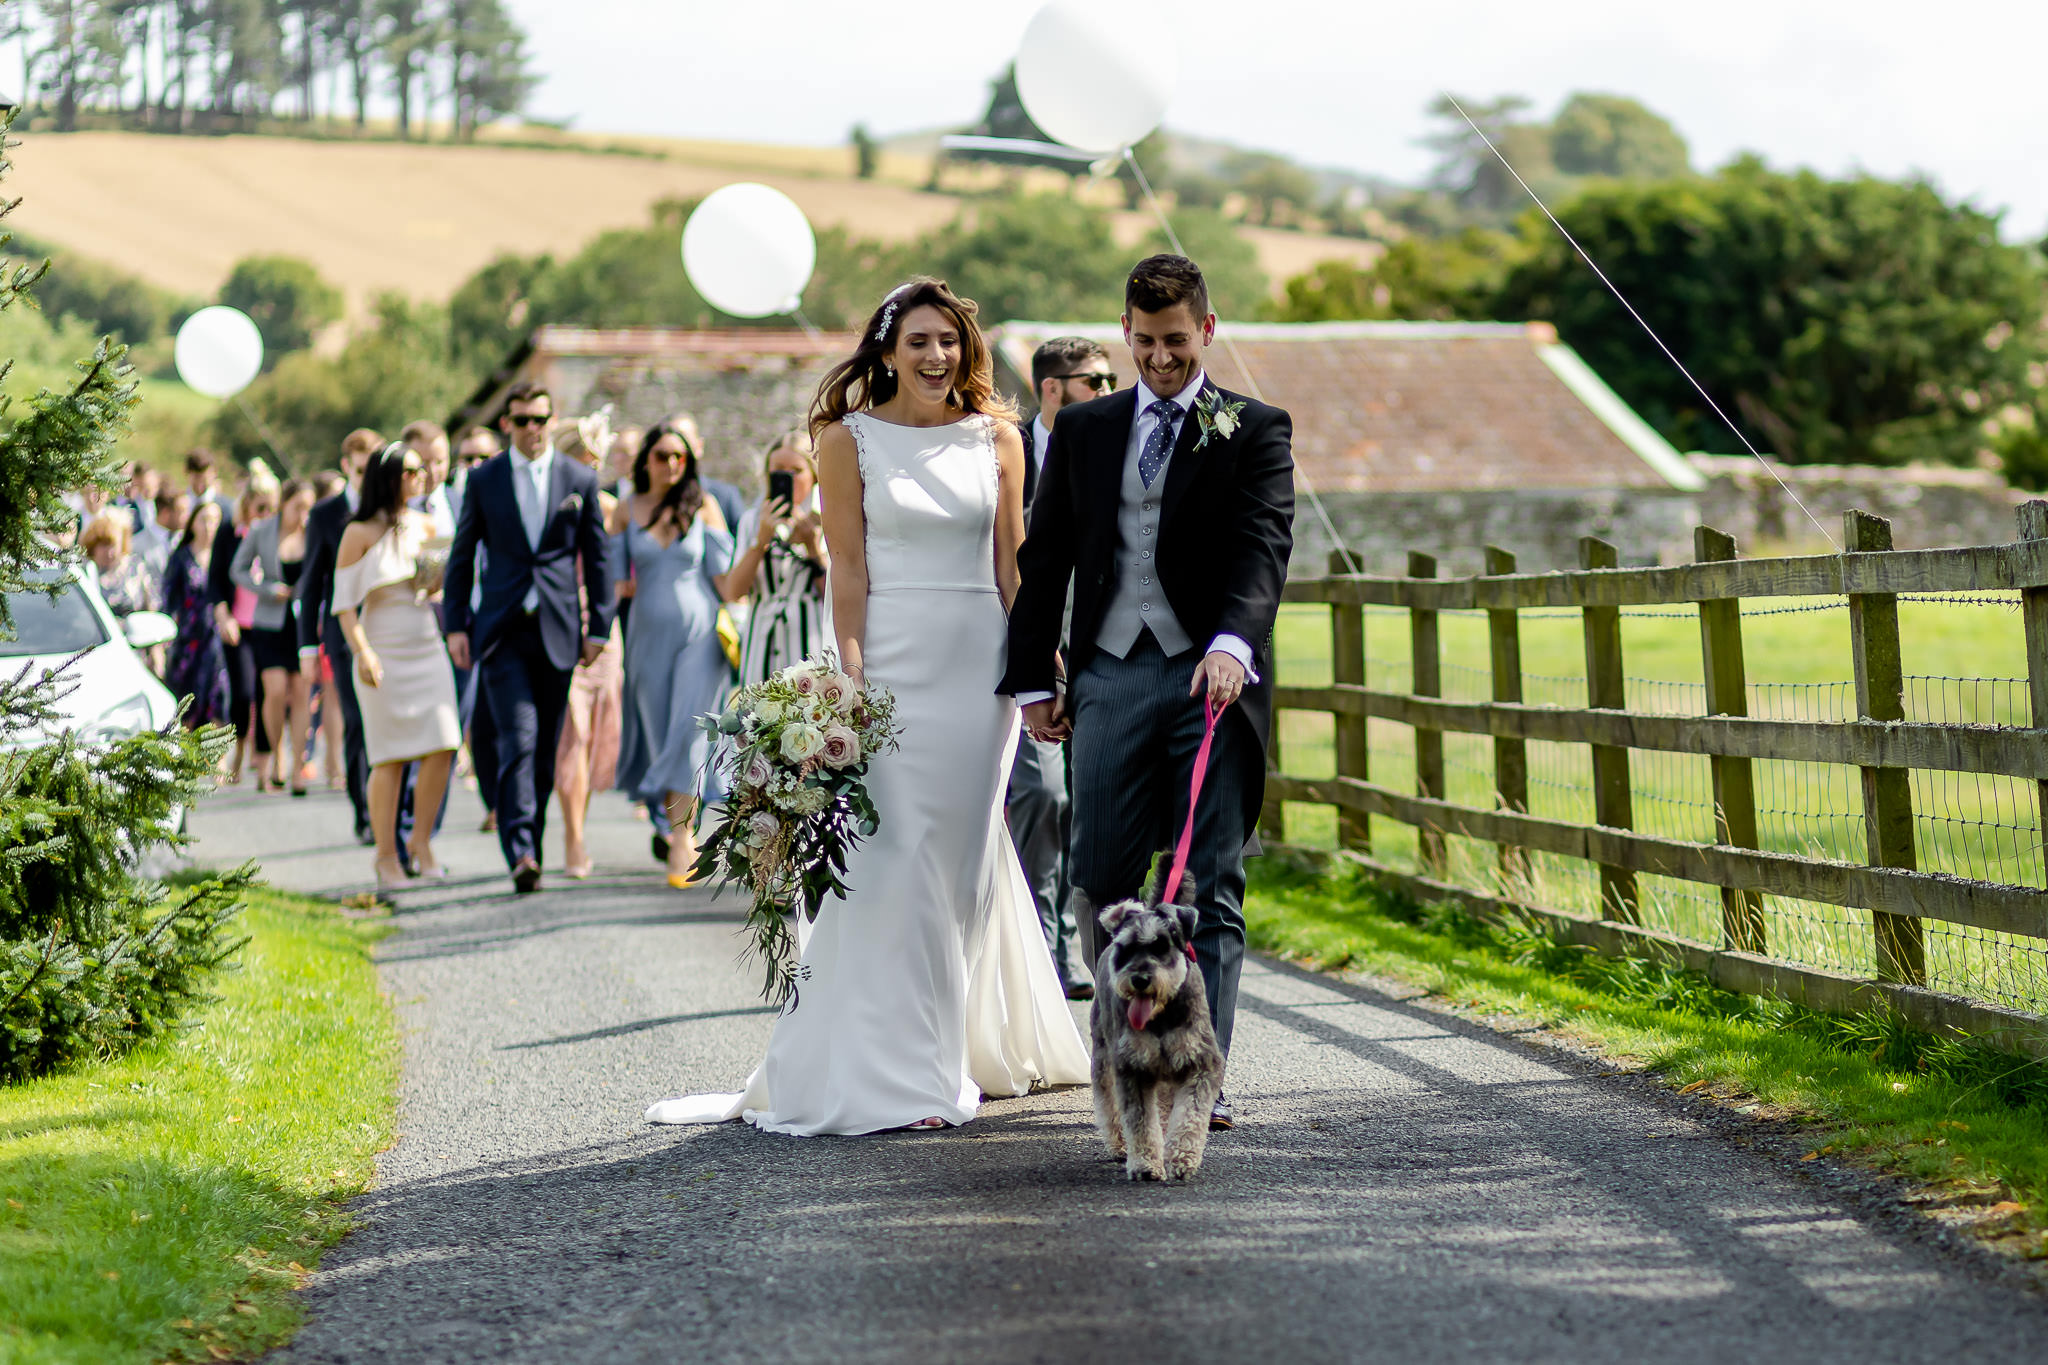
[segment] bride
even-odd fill
[[[743,1093],[662,1100],[646,1112],[653,1123],[715,1122],[741,1117],[765,1130],[803,1136],[951,1126],[971,1120],[982,1096],[1024,1095],[1033,1085],[1085,1084],[1089,1060],[1059,983],[1003,820],[1004,779],[1018,737],[1015,702],[994,692],[1003,672],[1007,611],[1017,589],[1025,453],[1011,410],[994,391],[992,358],[969,303],[936,279],[916,277],[889,293],[868,323],[855,354],[825,377],[813,405],[835,633],[843,669],[894,693],[902,747],[873,761],[868,779],[881,827],[848,861],[848,899],[826,902],[801,953],[807,975],[791,1008],[776,1020],[766,1057]]]

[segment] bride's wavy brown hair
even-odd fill
[[[814,438],[823,428],[853,412],[863,411],[888,401],[896,395],[899,380],[885,368],[884,359],[895,347],[905,318],[916,308],[932,306],[950,317],[962,335],[961,365],[948,402],[966,414],[985,414],[1015,421],[1015,405],[995,390],[992,353],[978,323],[978,305],[955,294],[944,280],[918,275],[887,294],[869,318],[854,353],[823,377],[811,406],[808,425]]]

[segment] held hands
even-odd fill
[[[1031,703],[1023,709],[1023,724],[1032,738],[1041,742],[1061,743],[1072,735],[1072,724],[1059,700],[1053,699]]]
[[[586,666],[594,664],[605,648],[606,642],[587,638],[583,642],[580,653],[580,663]]]
[[[466,669],[471,666],[470,659],[469,638],[466,632],[454,632],[446,635],[446,646],[452,665],[458,669]]]
[[[1242,694],[1246,679],[1246,671],[1236,658],[1221,651],[1209,652],[1197,667],[1191,681],[1190,696],[1199,696],[1206,692],[1209,699],[1219,711],[1236,702]]]

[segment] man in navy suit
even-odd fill
[[[501,425],[512,447],[478,467],[468,479],[445,577],[443,606],[449,654],[456,668],[477,667],[497,734],[496,810],[501,847],[519,893],[533,892],[540,884],[545,814],[573,668],[596,658],[608,639],[613,608],[596,476],[584,465],[556,454],[550,440],[552,397],[538,384],[525,380],[511,388]],[[480,595],[472,612],[471,594],[478,546],[486,552]],[[589,605],[587,622],[578,592],[578,565]]]

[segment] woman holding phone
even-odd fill
[[[814,446],[806,431],[789,431],[772,443],[763,461],[768,493],[761,504],[742,517],[737,533],[738,551],[730,571],[716,580],[722,597],[729,602],[751,599],[739,670],[739,685],[753,685],[829,646],[832,641],[825,590],[828,561],[817,500]]]

